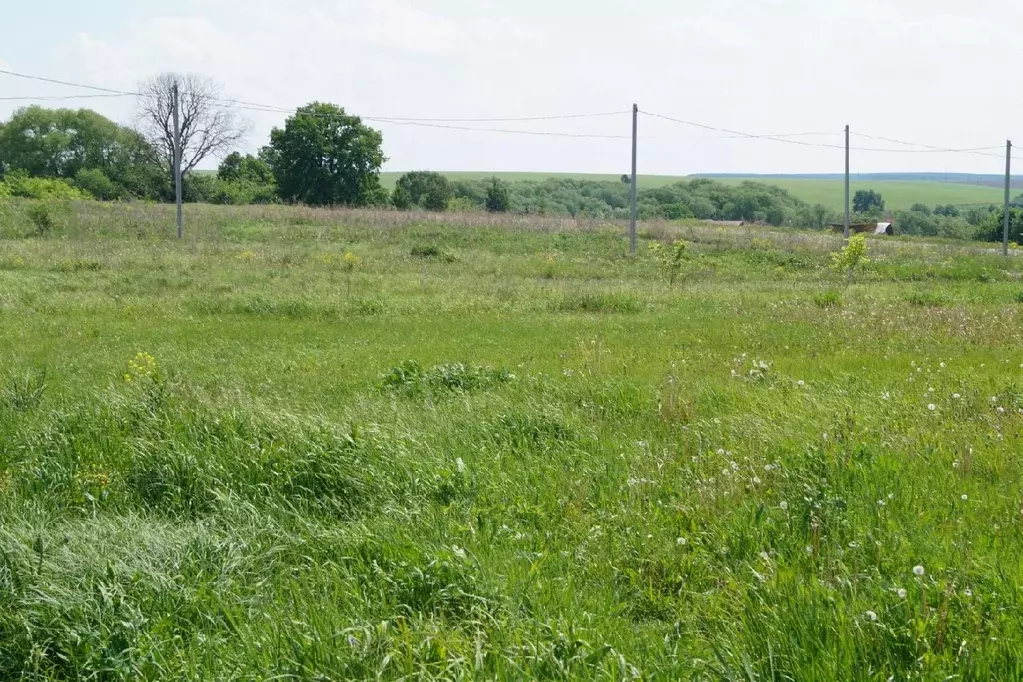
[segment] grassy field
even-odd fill
[[[251,207],[187,207],[187,238],[174,241],[170,207],[91,204],[47,211],[11,203],[0,209],[0,676],[6,679],[863,679],[1019,679],[1023,677],[1021,436],[1023,413],[1020,265],[968,245],[906,240],[870,240],[871,264],[848,286],[825,266],[840,242],[828,234],[644,224],[638,257],[629,259],[619,226],[536,219]],[[671,287],[648,244],[680,237],[690,242],[683,280]]]
[[[852,180],[851,191],[872,189],[882,193],[890,210],[908,210],[914,203],[922,203],[932,207],[939,204],[970,205],[1001,204],[1004,199],[1003,190],[991,186],[937,182],[919,182],[886,180],[866,181]],[[844,195],[844,184],[841,180],[821,179],[792,179],[749,176],[740,177],[714,178],[727,184],[735,184],[747,180],[767,183],[784,188],[794,196],[810,204],[823,204],[836,211],[843,209]],[[496,173],[497,177],[510,181],[532,180],[541,181],[547,178],[569,178],[599,181],[619,181],[621,175],[520,173]],[[640,176],[639,188],[655,188],[692,178],[671,176]],[[492,177],[495,173],[444,172],[450,179],[477,180]],[[392,190],[402,172],[382,173],[381,180],[385,187]]]

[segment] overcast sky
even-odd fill
[[[643,111],[754,134],[830,133],[793,140],[840,147],[846,122],[859,132],[948,148],[997,147],[1014,134],[1023,144],[1023,93],[1012,70],[1023,58],[1023,2],[1012,0],[301,0],[182,0],[173,3],[148,0],[40,0],[30,3],[1,0],[0,68],[119,89],[131,89],[144,77],[165,70],[192,71],[220,81],[229,97],[292,108],[313,100],[330,101],[362,116],[441,118],[511,117],[625,111],[636,101]],[[628,139],[560,138],[377,124],[384,134],[387,169],[629,172]],[[740,139],[644,116],[640,120],[640,174],[684,174],[703,172],[842,172],[842,149]],[[1005,164],[994,155],[853,152],[853,171],[952,171],[1000,173]],[[630,135],[629,114],[603,118],[465,125],[596,135]],[[0,97],[73,94],[73,89],[0,76]],[[241,111],[253,126],[245,147],[255,151],[283,116]],[[74,101],[129,124],[135,115],[131,99]],[[854,147],[890,147],[898,145],[854,137]],[[0,117],[5,119],[20,103],[0,100]]]

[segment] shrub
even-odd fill
[[[98,200],[110,201],[124,198],[125,193],[123,189],[115,183],[100,169],[81,169],[74,178],[74,186]]]
[[[842,298],[840,292],[833,289],[828,290],[814,295],[813,300],[816,305],[821,308],[827,308],[838,307],[842,305]]]
[[[56,224],[56,219],[52,207],[43,202],[37,202],[30,205],[26,211],[26,215],[34,228],[34,234],[38,236],[46,236],[52,232]]]
[[[832,254],[831,269],[838,273],[846,272],[848,282],[852,281],[856,270],[869,263],[869,259],[866,257],[867,249],[866,237],[862,234],[851,235],[845,246],[838,252]]]
[[[393,203],[396,208],[401,209],[421,208],[431,211],[443,211],[447,209],[448,203],[452,196],[452,188],[447,178],[437,172],[421,171],[413,171],[403,175],[397,182],[393,195]]]
[[[11,196],[32,199],[59,199],[66,200],[89,199],[89,195],[65,181],[60,179],[30,177],[23,173],[9,173],[6,177],[5,181],[10,190]]]
[[[688,245],[684,240],[676,240],[666,247],[659,242],[652,242],[649,247],[657,259],[658,263],[668,280],[669,286],[673,286],[675,282],[683,276],[689,262]]]

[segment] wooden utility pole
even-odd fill
[[[850,126],[846,124],[845,131],[845,182],[844,186],[845,190],[844,227],[844,236],[847,240],[850,236]]]
[[[632,134],[632,168],[630,194],[630,254],[635,256],[637,247],[637,220],[638,216],[637,195],[638,180],[637,175],[637,155],[638,133],[638,105],[634,104],[633,109]]]
[[[1012,141],[1007,141],[1006,148],[1006,165],[1005,182],[1004,205],[1003,249],[1003,255],[1008,257],[1008,250],[1010,223],[1010,201],[1011,179],[1011,167],[1012,145]]]

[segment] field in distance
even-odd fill
[[[993,186],[959,182],[890,180],[886,179],[855,180],[851,184],[853,193],[860,189],[872,189],[884,195],[887,208],[891,210],[908,210],[915,202],[932,206],[939,204],[1002,204],[1003,190]],[[811,204],[823,204],[838,212],[843,206],[844,186],[842,180],[825,177],[818,179],[810,177],[798,178],[763,176],[722,176],[712,178],[727,184],[737,184],[745,180],[763,182],[784,188],[797,198]],[[496,176],[505,181],[542,181],[549,178],[586,180],[602,182],[620,182],[622,175],[525,172],[443,172],[451,180],[478,180]],[[681,181],[692,180],[695,176],[640,175],[639,188],[655,188]],[[382,185],[391,190],[402,172],[381,173]]]

